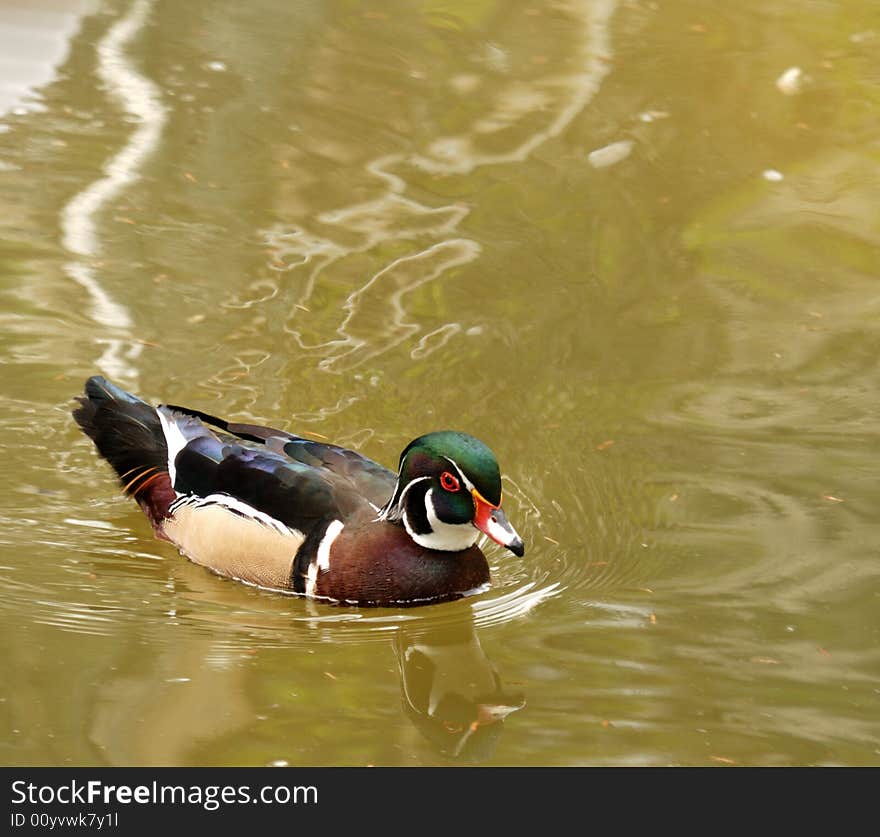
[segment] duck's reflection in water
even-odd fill
[[[438,752],[447,757],[462,761],[479,762],[490,758],[503,729],[505,718],[525,705],[524,695],[505,690],[496,669],[486,655],[471,621],[438,627],[401,628],[394,643],[399,666],[403,705],[413,724]]]
[[[360,720],[363,695],[379,698],[383,710],[369,716],[386,725],[366,732],[362,743],[367,759],[392,764],[405,752],[407,761],[419,757],[412,746],[412,727],[446,760],[475,764],[492,758],[507,716],[526,705],[522,694],[506,689],[479,641],[472,602],[453,602],[416,612],[387,612],[327,607],[293,597],[251,590],[215,576],[175,555],[161,566],[169,573],[155,612],[148,653],[144,654],[142,634],[126,634],[123,625],[118,626],[112,652],[94,677],[95,703],[86,734],[90,755],[83,760],[118,765],[200,765],[217,763],[256,764],[347,764],[333,748],[363,731]],[[388,710],[399,692],[405,719]],[[398,668],[377,680],[377,672],[386,672],[393,653]],[[339,718],[338,733],[326,733],[325,724]],[[118,566],[134,566],[129,555]],[[345,690],[329,685],[342,681]]]

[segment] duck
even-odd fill
[[[491,579],[487,560],[477,542],[485,536],[522,558],[525,544],[502,511],[502,483],[497,459],[488,446],[468,433],[452,430],[433,431],[412,440],[401,452],[396,473],[354,450],[259,425],[229,421],[195,409],[167,404],[154,406],[98,375],[89,378],[73,412],[74,420],[114,470],[125,494],[133,498],[144,512],[157,538],[170,542],[189,560],[219,574],[251,585],[342,605],[404,607],[454,600],[486,590]]]

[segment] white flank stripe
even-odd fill
[[[208,504],[217,504],[238,512],[247,517],[264,524],[284,535],[293,534],[302,537],[301,533],[292,529],[270,515],[257,509],[238,499],[226,494],[211,494],[204,498],[201,502]]]
[[[220,506],[236,512],[249,519],[262,524],[285,536],[303,537],[302,533],[267,514],[234,497],[224,494],[212,494],[205,497],[199,497],[195,495],[183,495],[173,502],[169,508],[172,515],[181,507],[188,506],[194,509],[210,506]]]
[[[330,551],[333,544],[345,526],[340,520],[334,520],[328,526],[320,543],[315,557],[308,568],[306,582],[306,595],[310,597],[315,596],[319,571],[326,572],[330,567]]]

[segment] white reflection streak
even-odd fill
[[[447,323],[422,336],[415,348],[411,349],[411,357],[414,359],[420,359],[443,347],[453,337],[460,333],[462,329],[460,324],[456,323]]]
[[[139,124],[124,147],[103,166],[104,177],[94,181],[73,197],[61,211],[62,244],[70,252],[84,258],[95,258],[100,250],[96,228],[98,212],[125,187],[138,179],[138,169],[159,142],[165,122],[165,111],[161,103],[159,90],[151,81],[137,72],[124,51],[145,23],[152,6],[151,0],[136,0],[128,13],[111,28],[97,46],[97,74],[111,95],[118,100],[124,112],[139,119]],[[66,274],[87,291],[91,299],[91,316],[97,325],[102,326],[106,335],[99,340],[107,346],[97,364],[100,370],[111,376],[132,379],[137,377],[137,369],[132,363],[141,353],[143,345],[133,340],[131,333],[133,322],[128,309],[106,292],[96,277],[94,267],[81,260],[65,265]]]
[[[390,295],[389,301],[393,314],[393,327],[385,330],[390,334],[384,346],[366,352],[359,363],[391,348],[420,330],[416,324],[406,322],[402,296],[422,285],[439,277],[448,270],[475,260],[480,251],[479,245],[469,239],[456,239],[439,242],[418,253],[396,259],[368,280],[366,284],[348,296],[345,306],[348,313],[337,331],[344,339],[332,343],[336,345],[351,345],[350,350],[325,359],[318,364],[320,369],[331,369],[343,358],[366,345],[365,340],[351,336],[347,331],[347,327],[357,312],[359,300],[373,285],[385,281],[402,285]],[[409,266],[414,262],[432,260],[440,262],[407,284],[394,279],[395,271]]]
[[[465,174],[484,166],[523,162],[540,146],[563,133],[594,98],[611,68],[610,24],[618,0],[585,0],[580,5],[585,34],[579,51],[580,73],[537,79],[531,83],[531,96],[522,97],[531,104],[511,119],[509,104],[502,101],[496,104],[495,112],[480,117],[465,135],[439,138],[422,154],[391,154],[371,161],[365,169],[385,183],[388,190],[379,198],[321,214],[317,221],[364,234],[364,241],[357,247],[347,247],[299,229],[294,235],[277,230],[268,232],[269,243],[279,251],[300,257],[295,267],[319,258],[310,270],[298,307],[305,308],[321,272],[347,256],[365,252],[384,242],[430,235],[445,238],[426,249],[386,266],[348,296],[345,306],[347,313],[337,331],[341,338],[307,346],[298,330],[290,330],[301,348],[312,350],[348,346],[347,350],[323,359],[318,366],[328,372],[359,365],[365,360],[387,350],[418,331],[418,326],[404,322],[404,310],[400,302],[404,293],[441,275],[448,269],[477,259],[480,251],[478,243],[462,238],[450,238],[470,211],[462,206],[428,207],[402,196],[409,184],[390,169],[407,164],[435,174]],[[440,247],[458,249],[458,253],[442,267],[394,291],[391,297],[392,321],[386,329],[388,340],[371,350],[365,350],[366,341],[346,332],[366,292],[381,287],[379,280],[401,262],[425,258]],[[566,91],[555,114],[544,128],[535,132],[511,149],[492,153],[480,153],[474,148],[474,137],[492,131],[486,125],[509,127],[518,119],[544,109],[548,97],[544,91]],[[430,342],[424,337],[410,353],[418,359],[443,346],[458,324],[449,323],[434,330],[447,338]],[[422,226],[420,219],[438,219],[432,225]]]
[[[565,588],[559,582],[553,582],[541,588],[536,588],[536,582],[528,582],[515,591],[472,604],[475,627],[485,627],[506,622],[524,615],[528,613],[544,601],[562,592]]]
[[[582,6],[582,14],[589,34],[585,40],[581,56],[584,68],[582,73],[546,82],[548,88],[559,85],[571,88],[574,94],[545,129],[535,133],[517,147],[505,152],[490,154],[475,153],[468,137],[439,138],[431,147],[441,159],[416,155],[409,159],[411,163],[429,172],[449,174],[466,174],[481,166],[525,161],[531,153],[547,141],[560,135],[589,104],[598,92],[605,77],[610,72],[612,51],[610,33],[610,22],[617,5],[617,0],[587,0]],[[502,112],[495,117],[502,124],[506,121]],[[493,116],[480,118],[484,123]]]

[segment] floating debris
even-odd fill
[[[73,525],[103,530],[116,531],[116,527],[111,523],[102,521],[87,519],[65,518],[63,522]]]
[[[773,169],[767,169],[762,173],[762,177],[766,180],[770,182],[781,182],[784,178],[784,174],[777,170]]]
[[[627,158],[632,151],[634,144],[633,140],[621,140],[595,150],[588,154],[588,162],[595,168],[602,168],[609,167],[618,163]]]
[[[851,34],[849,37],[849,42],[856,44],[860,44],[871,40],[877,37],[878,33],[873,30],[866,30]]]
[[[473,92],[482,84],[482,79],[479,75],[471,73],[464,73],[453,76],[449,81],[450,87],[456,92],[462,95],[468,94]]]
[[[798,67],[790,67],[783,72],[777,79],[775,83],[777,88],[783,95],[792,96],[801,92],[803,84],[804,76],[803,71]]]

